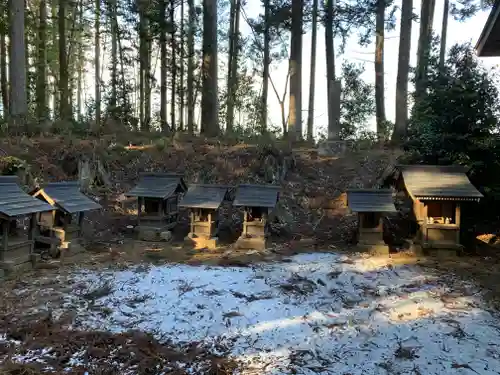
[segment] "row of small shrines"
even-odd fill
[[[229,186],[201,184],[188,186],[181,175],[164,173],[145,173],[140,176],[138,184],[125,196],[137,198],[137,224],[136,229],[140,237],[144,233],[152,234],[159,239],[164,232],[170,230],[177,224],[180,207],[189,210],[190,224],[190,232],[187,238],[198,247],[216,247],[220,208],[223,202],[228,202],[232,206],[244,208],[243,232],[238,242],[242,247],[265,247],[267,235],[267,220],[279,200],[279,187],[272,185],[257,185],[243,184],[234,188]],[[77,182],[63,182],[51,183],[27,193],[22,190],[15,176],[0,176],[0,232],[2,241],[0,251],[0,269],[7,269],[31,262],[39,252],[63,251],[76,252],[81,249],[80,240],[83,230],[83,221],[85,213],[102,208],[99,204],[82,193]],[[20,217],[29,220],[27,233],[18,227]]]
[[[137,230],[158,233],[172,229],[178,221],[180,207],[189,210],[190,230],[188,237],[202,247],[216,246],[220,207],[224,201],[236,207],[243,207],[243,233],[238,241],[245,247],[263,247],[267,236],[267,220],[279,200],[279,187],[271,185],[240,185],[235,189],[229,186],[215,185],[193,185],[188,188],[181,175],[160,173],[142,174],[137,185],[125,195],[138,199]],[[36,248],[79,249],[84,215],[88,211],[100,209],[100,205],[82,193],[77,182],[65,182],[51,183],[27,193],[22,190],[14,176],[0,176],[0,220],[1,226],[0,269],[31,262]],[[392,185],[398,192],[404,192],[413,205],[413,212],[419,228],[414,241],[424,248],[456,248],[460,246],[461,203],[466,202],[477,202],[483,196],[470,182],[464,168],[455,166],[396,166],[387,171],[384,181],[384,185]],[[394,203],[393,189],[349,189],[347,196],[349,209],[358,214],[358,245],[368,249],[387,248],[383,238],[383,216],[397,211]],[[18,218],[29,218],[28,233],[23,235],[17,226]]]
[[[194,243],[196,247],[205,248],[216,248],[219,227],[220,209],[224,202],[231,206],[243,208],[243,230],[237,244],[242,247],[265,247],[265,241],[268,236],[267,223],[269,217],[279,201],[280,187],[273,185],[263,185],[241,184],[235,188],[231,186],[212,184],[198,184],[187,186],[181,175],[170,174],[148,173],[141,176],[137,186],[127,193],[126,196],[138,198],[138,221],[136,229],[141,239],[160,237],[162,232],[171,229],[177,224],[180,208],[189,210],[190,229],[186,240]],[[142,236],[142,232],[149,235]],[[157,233],[151,237],[151,233]]]
[[[467,176],[468,168],[460,166],[400,165],[387,168],[382,179],[382,186],[391,186],[396,189],[361,189],[348,191],[348,204],[351,211],[358,213],[358,247],[377,252],[388,253],[389,250],[383,238],[384,228],[384,217],[394,216],[397,211],[394,200],[394,195],[398,196],[398,200],[411,204],[411,213],[416,224],[416,233],[409,232],[416,249],[423,250],[430,249],[455,251],[462,248],[460,241],[460,230],[462,209],[464,205],[477,203],[483,196],[472,184]]]

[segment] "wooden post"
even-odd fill
[[[36,234],[36,226],[37,228],[36,221],[36,214],[31,214],[30,217],[29,230],[28,234],[28,238],[29,240],[33,240],[35,238]]]
[[[364,213],[358,213],[358,229],[361,231],[364,226],[364,220],[365,222]]]
[[[83,228],[84,216],[84,212],[79,212],[78,215],[78,236],[80,239],[83,235]]]
[[[194,234],[194,229],[195,223],[194,225],[195,220],[195,216],[194,209],[191,209],[190,212],[190,230],[191,234]]]
[[[63,228],[66,233],[68,227],[69,221],[68,214],[63,214]]]
[[[456,233],[456,240],[457,244],[460,244],[460,228],[461,214],[461,210],[460,203],[456,203],[455,212],[455,223],[458,227],[458,229]]]
[[[358,241],[362,240],[363,242],[364,238],[363,231],[365,220],[365,214],[362,212],[358,212],[358,232],[357,230]]]
[[[10,224],[9,220],[3,220],[2,223],[2,232],[3,230],[2,239],[2,248],[0,252],[0,259],[1,261],[5,260],[5,254],[8,249],[8,247],[9,239],[8,241],[9,235]]]
[[[267,228],[268,218],[269,208],[268,210],[262,213],[262,223],[264,227],[263,228],[263,234],[265,238],[267,234],[266,230]]]
[[[162,217],[162,206],[164,201],[163,200],[159,200],[158,205],[158,216],[161,217]]]
[[[208,227],[208,238],[212,238],[212,214],[210,211],[208,214],[208,223],[207,221]]]
[[[144,202],[144,198],[142,197],[138,197],[138,227],[140,224],[140,220],[142,213],[142,207]]]
[[[248,209],[246,206],[244,209],[243,232],[243,235],[246,236],[247,236],[248,232],[247,226],[248,214]]]
[[[419,219],[420,225],[420,236],[419,234],[421,245],[423,245],[428,242],[427,241],[427,225],[428,211],[428,207],[424,202],[417,200],[418,204],[418,211],[420,215]]]
[[[179,216],[179,194],[175,194],[173,198],[173,199],[175,203],[175,209],[173,213],[168,213],[173,215],[175,223],[176,222],[178,222]]]
[[[37,228],[36,215],[34,212],[30,217],[30,223],[29,228],[28,239],[31,241],[30,246],[30,254],[33,254],[34,250],[34,242],[37,232]]]

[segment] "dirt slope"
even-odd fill
[[[344,220],[346,212],[344,191],[351,187],[372,187],[388,164],[395,162],[398,156],[396,152],[380,149],[375,150],[351,151],[341,158],[320,157],[315,149],[301,148],[290,150],[285,147],[270,144],[263,146],[240,144],[232,144],[196,139],[187,141],[163,140],[147,146],[130,149],[115,144],[110,140],[84,140],[58,137],[31,139],[23,138],[4,140],[0,145],[3,154],[17,157],[28,162],[31,177],[30,184],[51,180],[77,179],[78,173],[78,159],[85,158],[93,161],[100,160],[109,174],[111,185],[97,193],[106,197],[105,204],[110,207],[122,198],[121,194],[133,186],[139,173],[145,171],[164,171],[184,173],[188,183],[198,182],[232,184],[245,182],[258,183],[278,183],[283,187],[281,213],[289,224],[287,233],[295,238],[312,237],[325,241],[343,242],[348,234],[349,223]]]

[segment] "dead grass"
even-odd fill
[[[34,365],[30,364],[23,364],[14,362],[10,359],[6,359],[4,363],[0,365],[0,375],[36,375],[40,374],[40,368]]]
[[[490,246],[495,247],[500,247],[500,238],[498,235],[489,233],[487,234],[482,234],[477,236],[476,239]]]
[[[417,348],[410,347],[406,347],[400,342],[398,342],[398,347],[395,352],[393,356],[397,359],[406,360],[412,360],[418,357],[416,353],[417,352]]]
[[[162,242],[155,243],[128,239],[122,244],[115,245],[109,249],[101,252],[93,252],[91,248],[84,260],[81,256],[77,260],[79,264],[94,263],[102,264],[127,263],[139,263],[147,261],[157,264],[168,263],[175,263],[195,265],[242,266],[247,266],[257,262],[276,261],[298,253],[318,251],[315,244],[308,241],[292,241],[282,244],[276,244],[265,251],[235,249],[230,245],[224,245],[215,250],[196,250],[191,246],[183,243],[175,242],[166,243]]]
[[[79,358],[82,362],[81,366],[73,366],[72,373],[81,374],[85,371],[94,374],[114,374],[133,369],[136,374],[147,375],[155,373],[159,368],[169,370],[169,374],[183,375],[191,372],[183,367],[181,363],[190,364],[197,363],[200,367],[200,373],[224,375],[233,374],[238,366],[234,361],[228,359],[223,355],[214,355],[204,348],[196,345],[189,345],[185,347],[177,347],[167,343],[160,343],[151,335],[136,331],[119,334],[104,332],[86,331],[74,331],[66,328],[64,322],[54,322],[50,316],[40,317],[28,320],[13,315],[1,317],[0,322],[0,330],[7,333],[7,339],[20,341],[21,344],[9,347],[9,352],[0,353],[2,360],[0,366],[0,374],[16,375],[45,373],[50,374],[63,374],[71,358]],[[21,364],[13,358],[15,354],[22,355],[28,351],[39,353],[37,362],[26,364]],[[41,348],[52,348],[42,353]],[[51,370],[45,371],[49,366]]]
[[[113,292],[113,288],[109,282],[104,282],[103,284],[98,286],[87,292],[82,295],[83,298],[89,300],[96,300],[104,297],[109,295]]]
[[[285,293],[300,295],[305,295],[313,293],[317,287],[316,283],[308,278],[299,276],[298,274],[294,274],[287,282],[280,285],[279,288]]]
[[[144,347],[137,362],[126,364],[143,368],[138,374],[146,374],[157,365],[165,366],[184,361],[207,361],[204,374],[232,374],[236,364],[223,357],[214,357],[206,353],[203,348],[179,348],[150,341],[150,337],[141,333],[129,333],[122,335],[114,335],[106,333],[68,331],[64,324],[55,322],[49,318],[36,321],[30,318],[19,321],[20,316],[6,314],[0,321],[0,332],[6,332],[12,337],[23,341],[22,347],[16,349],[16,353],[39,347],[53,346],[58,358],[65,358],[85,349],[85,355],[90,361],[95,373],[120,373],[109,363],[127,361],[131,352]],[[397,271],[398,266],[406,264],[416,264],[443,275],[456,274],[469,281],[476,280],[483,286],[490,289],[490,301],[500,301],[500,261],[475,257],[452,257],[448,259],[427,257],[417,257],[406,254],[389,257],[373,257],[374,266],[393,268]],[[111,265],[115,267],[127,267],[133,265],[138,269],[142,267],[148,269],[148,259],[145,252],[138,251],[138,245],[125,244],[119,251],[125,255],[118,259],[113,259],[106,253],[96,254],[86,253],[87,261],[91,267],[100,268]],[[158,251],[165,256],[158,261],[175,263],[180,257],[182,263],[191,264],[198,263],[215,265],[229,255],[223,252],[193,252],[189,254],[180,246],[163,243],[164,248]],[[286,292],[298,295],[304,295],[322,286],[321,281],[300,277],[293,277],[282,284],[281,288]],[[40,373],[38,365],[20,365],[6,360],[0,374],[29,374]],[[72,272],[72,265],[62,264],[60,269],[56,271],[48,269],[34,271],[31,275],[24,275],[22,282],[30,284],[30,276],[35,280],[41,274]],[[85,292],[90,300],[104,296],[112,291],[102,282]],[[401,344],[394,353],[394,360],[412,360],[412,348],[408,348]],[[284,255],[269,255],[250,254],[247,263],[282,259]],[[449,324],[453,329],[450,335],[459,339],[464,338],[465,332],[457,323],[450,320]],[[233,292],[235,297],[250,301],[269,298],[265,295],[245,295]],[[12,312],[22,310],[23,301],[18,298],[10,301]],[[55,374],[65,365],[64,360],[50,362]],[[179,294],[188,293],[193,289],[188,283],[179,287]],[[229,320],[240,315],[240,311],[228,311],[225,317]],[[173,368],[171,374],[186,374],[183,369]],[[149,296],[138,296],[136,300],[124,301],[124,303],[134,303]],[[124,352],[116,349],[125,342],[128,349]],[[418,311],[419,316],[425,316],[429,311]],[[336,278],[338,273],[333,272],[327,277]],[[390,362],[381,364],[382,367],[390,368]],[[12,358],[12,354],[7,354],[0,350],[8,358]],[[9,283],[17,282],[12,280],[4,286],[9,289]],[[135,250],[129,254],[127,246]],[[141,246],[152,246],[143,242]],[[7,300],[1,296],[2,304]],[[467,295],[465,290],[459,294]],[[75,374],[79,371],[84,369],[75,369]],[[218,291],[212,291],[215,296]],[[353,301],[343,301],[348,304]]]

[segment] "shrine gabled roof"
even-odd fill
[[[67,181],[63,182],[55,182],[46,184],[43,188],[36,190],[32,195],[36,197],[40,195],[50,204],[52,204],[58,208],[70,214],[100,209],[102,206],[85,195],[81,192],[79,183],[76,181]]]
[[[167,198],[176,192],[184,192],[187,190],[187,186],[183,179],[183,176],[179,174],[167,173],[144,173],[140,175],[138,184],[130,191],[125,196],[134,197],[159,198],[163,199]]]
[[[4,217],[11,218],[27,215],[40,212],[52,211],[53,207],[46,203],[26,193],[18,184],[18,180],[17,176],[0,176],[0,212]]]
[[[264,185],[242,184],[238,186],[238,187],[233,205],[237,207],[253,207],[274,208],[279,200],[280,187],[275,185]]]
[[[228,198],[228,194],[229,186],[221,185],[200,184],[196,185],[191,185],[179,205],[180,207],[191,208],[195,208],[218,209],[224,200]]]
[[[396,212],[391,189],[352,189],[347,191],[347,197],[348,207],[354,212],[383,212],[387,213],[392,212]]]
[[[480,36],[477,42],[475,47],[478,56],[485,57],[500,56],[500,0],[496,0],[493,5],[488,18],[484,26]]]
[[[431,165],[400,165],[395,167],[401,172],[405,186],[409,194],[415,199],[432,200],[473,200],[477,201],[484,196],[472,185],[467,175],[468,168],[456,165],[447,166]]]

